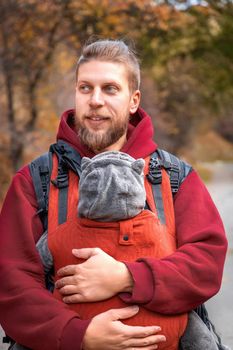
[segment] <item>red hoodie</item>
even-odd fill
[[[35,244],[43,230],[41,222],[36,212],[37,206],[33,187],[28,166],[24,166],[14,177],[8,192],[2,209],[0,221],[0,322],[8,334],[19,343],[35,350],[66,350],[75,349],[81,349],[81,342],[90,320],[80,320],[76,314],[68,309],[66,305],[55,299],[44,287],[44,271]],[[192,171],[182,183],[174,201],[178,251],[163,259],[142,258],[135,262],[127,264],[134,280],[134,286],[132,294],[122,292],[121,296],[126,303],[142,304],[150,310],[165,314],[174,314],[189,311],[215,294],[220,288],[227,244],[223,226],[217,210],[210,197],[207,190],[195,171]],[[131,120],[128,131],[127,142],[121,151],[125,152],[136,158],[144,158],[156,149],[156,145],[153,141],[153,128],[150,117],[140,108]],[[81,144],[73,128],[73,111],[69,110],[63,114],[59,128],[57,138],[66,141],[79,151],[81,155],[90,157],[94,155]]]

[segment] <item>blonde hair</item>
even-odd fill
[[[90,61],[93,60],[107,61],[115,63],[121,63],[125,65],[127,69],[128,74],[129,88],[131,92],[139,89],[140,83],[140,68],[138,59],[133,49],[129,47],[126,43],[121,40],[113,40],[108,39],[104,40],[98,40],[84,46],[80,57],[77,64],[76,73],[77,78],[79,68],[81,65]]]

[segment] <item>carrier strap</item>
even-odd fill
[[[166,170],[170,178],[171,189],[173,196],[177,193],[180,186],[188,174],[192,171],[192,167],[190,165],[168,152],[160,149],[157,149],[151,156],[149,167],[149,172],[147,176],[148,181],[151,182],[154,199],[156,206],[158,217],[161,223],[164,224],[166,223],[162,193],[162,186],[161,188],[162,180],[162,169]]]
[[[149,166],[149,173],[147,174],[147,178],[152,185],[152,189],[154,200],[156,206],[157,214],[159,219],[162,224],[165,224],[165,216],[163,200],[162,195],[162,167],[160,163],[160,161],[156,152],[154,152],[151,157],[150,159]]]
[[[52,165],[51,164],[51,158],[49,153],[47,152],[36,159],[29,164],[29,167],[36,195],[38,206],[37,214],[38,214],[43,224],[44,228],[47,228],[48,224],[48,201],[49,185]]]
[[[56,154],[58,161],[58,173],[56,179],[51,180],[52,184],[59,189],[58,204],[58,223],[59,225],[67,221],[68,196],[69,176],[69,170],[71,170],[75,173],[80,177],[81,171],[81,157],[79,153],[69,145],[65,142],[59,139],[58,142],[50,146],[50,151],[52,154]]]
[[[66,187],[60,188],[59,192],[58,203],[58,213],[59,211],[58,219],[58,223],[59,225],[65,222],[67,218],[67,210],[68,204],[67,206],[68,200],[68,186]]]
[[[162,161],[163,161],[164,167],[167,171],[170,177],[170,181],[171,185],[172,193],[175,194],[178,192],[180,186],[185,179],[193,170],[193,169],[189,164],[170,153],[164,150],[158,149],[158,154]]]
[[[68,172],[71,170],[75,172],[79,177],[81,173],[81,157],[79,153],[64,141],[58,139],[58,142],[50,146],[49,152],[48,152],[37,158],[29,164],[30,171],[37,200],[38,208],[37,214],[38,214],[43,224],[44,230],[46,232],[48,225],[48,204],[50,181],[52,169],[52,157],[55,152],[58,160],[58,173],[56,179],[51,180],[52,184],[59,189],[58,208],[59,212],[58,219],[60,224],[66,221],[67,215],[68,192],[69,178]]]

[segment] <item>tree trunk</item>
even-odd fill
[[[23,158],[24,144],[22,141],[22,137],[21,133],[12,133],[11,137],[10,154],[11,162],[14,173],[19,170],[19,169],[22,165]]]
[[[6,69],[4,70],[5,76],[5,83],[7,102],[7,117],[10,135],[9,154],[12,166],[12,170],[15,172],[18,170],[22,163],[23,151],[23,139],[21,133],[17,131],[15,119],[14,102],[14,94],[13,81],[11,73]]]
[[[26,125],[25,131],[28,132],[32,131],[35,127],[35,124],[37,120],[38,114],[37,106],[36,101],[36,89],[34,84],[30,84],[32,85],[29,85],[28,93],[29,103],[29,112],[30,114],[28,123]]]
[[[12,170],[17,171],[22,162],[23,148],[23,144],[21,134],[18,133],[16,127],[15,115],[14,106],[14,82],[13,75],[12,71],[13,71],[14,60],[12,60],[11,50],[9,49],[7,28],[5,27],[3,21],[0,27],[0,31],[2,42],[2,70],[4,78],[5,87],[7,103],[7,118],[10,136],[9,153],[10,160],[12,165]]]

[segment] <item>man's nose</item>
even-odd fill
[[[104,101],[102,93],[103,92],[99,89],[94,89],[90,97],[90,102],[89,102],[91,107],[96,108],[104,105]]]

